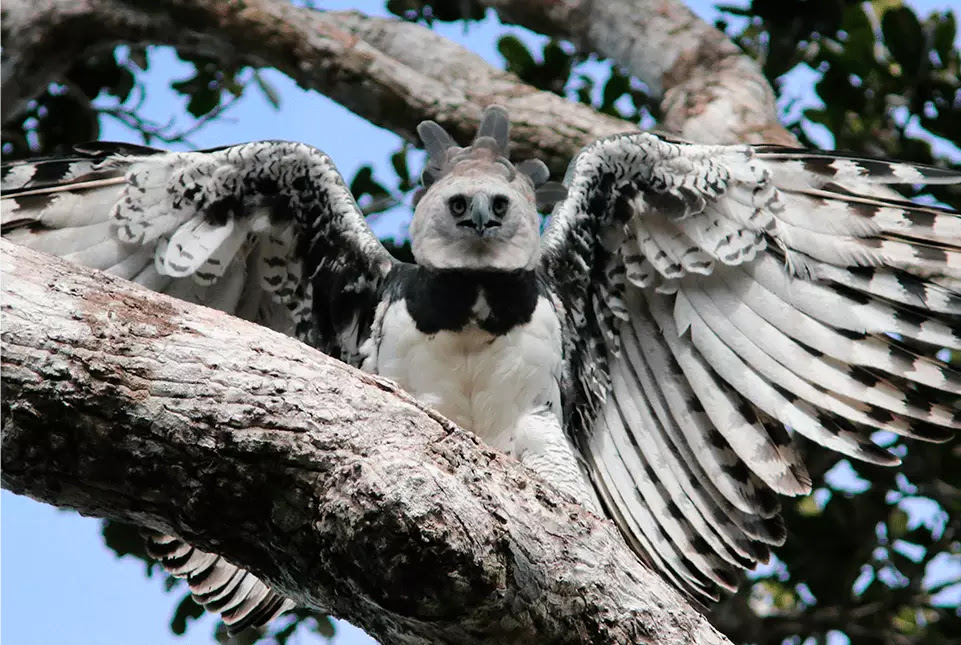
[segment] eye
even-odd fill
[[[448,205],[451,213],[456,216],[463,215],[467,209],[467,199],[462,195],[455,195],[449,199]]]
[[[501,217],[506,213],[509,201],[507,197],[502,195],[498,195],[493,198],[492,203],[492,211],[495,216]]]

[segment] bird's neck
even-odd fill
[[[537,277],[533,270],[516,270],[512,271],[469,269],[437,269],[417,266],[409,276],[405,296],[408,309],[419,330],[425,333],[435,333],[442,330],[459,331],[472,324],[494,335],[502,335],[515,327],[529,322],[537,303],[538,295]]]

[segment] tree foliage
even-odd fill
[[[764,644],[845,642],[931,645],[961,640],[961,443],[956,439],[946,445],[925,445],[880,433],[876,438],[904,458],[899,470],[850,463],[820,449],[806,450],[813,480],[824,483],[812,496],[783,503],[789,538],[772,563],[753,573],[737,594],[710,609],[713,622],[735,642]],[[757,61],[780,97],[781,119],[805,146],[827,146],[918,162],[958,166],[961,155],[961,67],[954,12],[935,12],[923,18],[897,1],[854,2],[850,0],[754,0],[748,5],[720,7],[723,17],[716,25]],[[14,124],[3,124],[3,152],[6,159],[67,152],[73,144],[97,139],[104,120],[116,119],[134,130],[147,145],[189,141],[190,134],[228,110],[231,103],[254,88],[276,106],[284,101],[257,70],[180,51],[177,55],[193,67],[193,75],[171,83],[172,89],[186,97],[186,110],[195,121],[187,130],[145,119],[141,110],[146,91],[141,74],[150,67],[150,48],[129,47],[77,62],[61,82],[48,88]],[[548,41],[534,48],[507,32],[495,44],[505,68],[529,84],[647,127],[656,122],[659,107],[644,85],[623,70],[565,42]],[[392,177],[378,177],[370,165],[362,167],[350,181],[351,190],[371,217],[408,201],[418,170],[409,168],[407,143],[400,143],[391,157]],[[470,0],[387,0],[386,9],[401,18],[431,26],[445,22],[469,24],[488,15],[480,5]],[[105,521],[104,541],[115,553],[145,559],[147,576],[161,571],[149,563],[135,528]],[[303,611],[274,627],[264,638],[283,644],[298,629],[330,637],[333,629],[330,619]],[[171,620],[171,630],[181,635],[201,610],[185,595]],[[961,194],[943,188],[931,191],[934,198],[961,209]],[[804,96],[791,96],[791,82],[806,75],[815,80]],[[409,246],[401,242],[388,245],[398,256],[409,258]],[[167,588],[185,591],[171,578]],[[242,640],[253,643],[259,635],[250,633]]]

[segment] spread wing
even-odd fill
[[[347,362],[359,363],[358,349],[370,333],[370,324],[386,278],[395,261],[373,235],[339,173],[325,153],[304,144],[264,141],[199,152],[177,153],[124,144],[95,143],[78,150],[76,157],[9,163],[2,168],[2,234],[15,242],[126,278],[154,290],[219,309],[297,337]],[[212,554],[203,553],[175,537],[148,533],[148,550],[174,575],[187,578],[195,600],[221,615],[231,631],[264,624],[293,605],[253,575]]]
[[[263,141],[198,152],[177,153],[126,144],[97,143],[78,148],[76,157],[4,163],[2,173],[2,232],[9,240],[129,279],[148,288],[224,311],[298,337],[343,360],[356,363],[356,351],[369,327],[360,321],[376,303],[379,290],[394,261],[371,232],[344,181],[327,155],[305,144],[276,141]]]
[[[637,552],[676,586],[698,599],[717,598],[718,587],[735,588],[738,568],[751,568],[786,538],[775,493],[797,495],[809,492],[812,484],[792,440],[796,433],[857,460],[894,465],[899,460],[870,441],[871,432],[880,429],[923,440],[944,441],[959,424],[958,414],[938,402],[961,393],[961,375],[912,347],[961,349],[961,217],[954,211],[899,199],[886,184],[961,183],[961,172],[774,146],[702,146],[670,142],[642,132],[601,140],[585,148],[567,170],[568,198],[556,207],[542,243],[542,269],[563,305],[567,367],[564,394],[570,432],[584,458],[599,497]]]

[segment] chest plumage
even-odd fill
[[[426,403],[497,448],[510,451],[518,420],[535,409],[549,404],[556,410],[560,410],[558,381],[561,368],[561,328],[553,307],[547,298],[538,294],[535,275],[529,272],[440,272],[418,268],[398,281],[400,287],[379,314],[380,333],[373,340],[364,367],[393,380]]]

